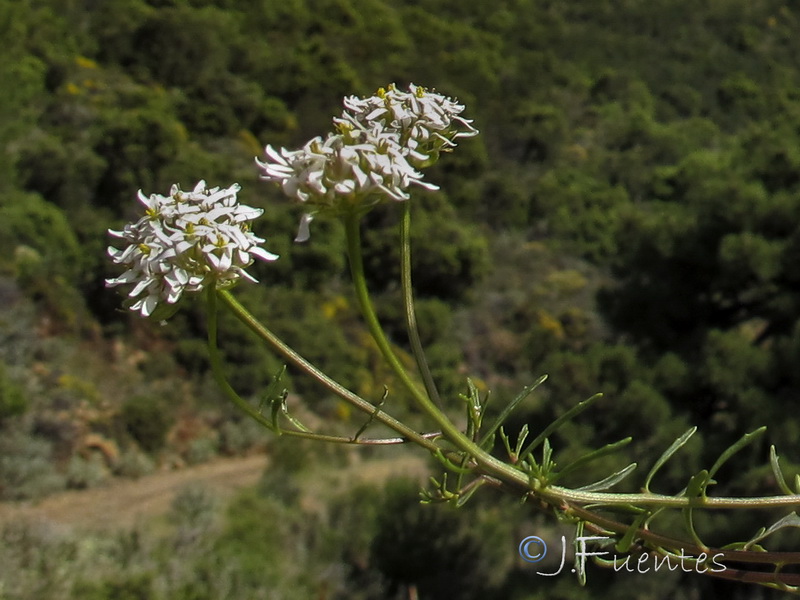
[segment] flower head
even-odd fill
[[[286,195],[307,206],[309,212],[304,216],[298,241],[307,240],[311,215],[321,210],[341,213],[350,210],[365,210],[385,199],[400,201],[409,199],[408,188],[413,184],[433,191],[437,186],[424,182],[422,174],[412,167],[404,150],[400,144],[398,132],[385,130],[381,124],[376,124],[369,129],[349,124],[341,124],[335,133],[331,133],[325,138],[315,137],[298,150],[276,149],[268,145],[265,150],[266,161],[255,160],[263,172],[262,178],[279,184]]]
[[[268,145],[265,150],[266,161],[255,160],[263,172],[262,178],[279,184],[286,195],[308,207],[308,212],[303,216],[296,242],[308,239],[308,226],[316,213],[324,211],[342,214],[353,210],[364,211],[387,199],[402,201],[410,197],[408,190],[413,184],[433,191],[439,187],[424,181],[419,169],[436,162],[440,152],[452,149],[457,138],[472,136],[478,133],[469,120],[460,117],[465,107],[452,99],[411,84],[406,92],[400,92],[393,84],[368,98],[349,97],[344,99],[345,110],[341,117],[333,119],[335,131],[324,138],[315,137],[299,150],[276,149]]]
[[[449,150],[456,145],[455,140],[462,137],[470,137],[478,134],[478,130],[471,125],[472,121],[460,116],[465,107],[453,99],[410,83],[407,92],[399,91],[393,83],[385,88],[380,88],[375,95],[365,98],[351,96],[344,99],[345,111],[339,121],[351,121],[367,127],[380,122],[386,130],[399,132],[401,145],[405,147],[413,164],[419,168],[436,161],[439,152]]]
[[[224,288],[242,277],[255,281],[245,270],[256,258],[270,261],[279,258],[260,247],[265,240],[250,232],[250,222],[264,211],[238,203],[237,195],[240,188],[237,183],[229,188],[207,188],[204,181],[200,181],[191,192],[185,192],[173,184],[168,197],[157,194],[146,196],[140,191],[138,197],[147,213],[135,223],[127,224],[122,231],[109,230],[109,235],[128,241],[128,246],[121,250],[110,246],[107,251],[114,263],[124,265],[127,270],[118,277],[106,280],[107,287],[134,284],[128,295],[128,308],[150,317],[161,302],[174,306],[184,293],[198,292],[208,285]]]

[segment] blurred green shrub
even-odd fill
[[[165,402],[150,396],[139,396],[127,399],[120,409],[120,417],[125,428],[144,451],[155,452],[164,447],[166,440],[166,436],[173,422],[173,417]]]
[[[149,456],[137,448],[133,447],[123,451],[120,456],[119,460],[115,466],[115,473],[123,477],[137,478],[152,473],[155,468],[153,461]]]
[[[0,433],[0,498],[7,500],[15,500],[39,498],[56,491],[64,489],[66,481],[64,476],[58,473],[52,460],[52,446],[48,441],[38,437],[33,437],[18,428],[7,428]]]
[[[102,484],[108,480],[110,473],[101,455],[94,453],[87,458],[77,455],[73,456],[68,465],[66,473],[67,485],[69,488],[80,489],[88,489]]]
[[[457,511],[446,505],[420,505],[417,484],[394,485],[387,490],[387,498],[378,518],[377,533],[371,543],[370,561],[381,573],[397,585],[416,585],[421,598],[455,598],[462,600],[486,597],[495,566],[484,560],[485,542],[474,526],[474,522],[465,511]]]
[[[0,360],[0,424],[7,418],[23,414],[28,408],[28,399],[26,394],[22,387],[7,375],[7,366]]]
[[[190,441],[185,455],[186,459],[189,464],[199,464],[207,462],[216,457],[219,451],[219,446],[217,440],[207,437],[201,437]]]
[[[80,244],[63,211],[37,194],[33,193],[15,192],[2,198],[0,202],[0,257],[7,260],[14,255],[16,249],[21,246],[31,247],[41,257],[50,277],[58,275],[73,281],[82,267],[82,254]],[[5,264],[6,270],[11,265]]]

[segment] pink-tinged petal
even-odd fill
[[[284,166],[288,166],[288,163],[284,157],[270,145],[265,146],[265,153],[267,157],[274,162]],[[263,167],[265,163],[261,163],[256,159]]]
[[[128,297],[137,297],[146,289],[151,285],[152,281],[148,279],[146,279],[138,282],[133,289],[129,292]]]

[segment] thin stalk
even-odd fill
[[[357,299],[366,324],[384,359],[421,409],[440,427],[444,436],[460,450],[471,456],[486,472],[491,473],[512,484],[528,488],[528,478],[526,474],[492,456],[463,434],[454,424],[412,380],[392,349],[390,344],[383,331],[371,302],[364,273],[361,249],[359,214],[352,213],[345,216],[344,220],[345,224],[350,268]]]
[[[444,407],[431,373],[420,338],[415,312],[411,274],[411,202],[404,202],[404,211],[400,229],[401,245],[401,283],[407,330],[413,355],[417,364],[426,391],[429,397],[439,408]]]
[[[552,485],[537,490],[537,496],[554,501],[565,501],[583,504],[616,505],[653,506],[677,508],[738,509],[749,508],[756,509],[767,508],[800,506],[800,495],[755,497],[748,498],[730,497],[696,497],[672,496],[649,493],[611,493],[579,491]]]
[[[374,419],[392,429],[405,439],[415,443],[433,452],[439,450],[438,445],[427,436],[415,431],[386,413],[329,377],[287,345],[243,307],[229,291],[218,291],[217,295],[239,320],[289,362],[301,371],[316,381],[325,388],[358,409],[370,415],[374,415]]]
[[[336,436],[289,429],[277,429],[272,421],[242,398],[232,387],[225,376],[218,346],[218,315],[216,303],[217,297],[215,290],[209,287],[208,296],[208,347],[212,372],[217,383],[228,398],[232,402],[241,410],[265,428],[278,434],[324,442],[354,445],[387,445],[407,443],[408,439],[404,437],[398,438],[364,438]]]

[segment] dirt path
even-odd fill
[[[191,484],[200,484],[213,493],[217,499],[227,499],[240,489],[257,484],[268,461],[266,456],[258,455],[242,458],[219,459],[210,463],[168,472],[160,472],[134,480],[116,479],[106,486],[87,490],[66,491],[49,496],[38,502],[16,502],[0,503],[0,526],[15,520],[28,520],[48,523],[56,526],[83,529],[106,529],[127,528],[144,519],[164,514],[168,511],[176,494]],[[423,454],[364,461],[355,461],[348,466],[333,470],[327,469],[318,476],[306,477],[305,494],[301,501],[310,509],[315,508],[319,489],[357,480],[375,482],[384,481],[394,476],[402,476],[422,480],[426,477],[427,467]]]
[[[111,528],[132,526],[139,519],[166,513],[175,495],[187,485],[196,483],[204,485],[219,498],[229,497],[237,490],[257,483],[267,463],[267,458],[261,455],[242,458],[221,459],[205,464],[174,471],[161,472],[133,480],[114,480],[109,486],[86,490],[67,491],[50,496],[36,503],[0,503],[0,525],[16,519],[26,519],[49,522],[53,524],[81,528]]]

